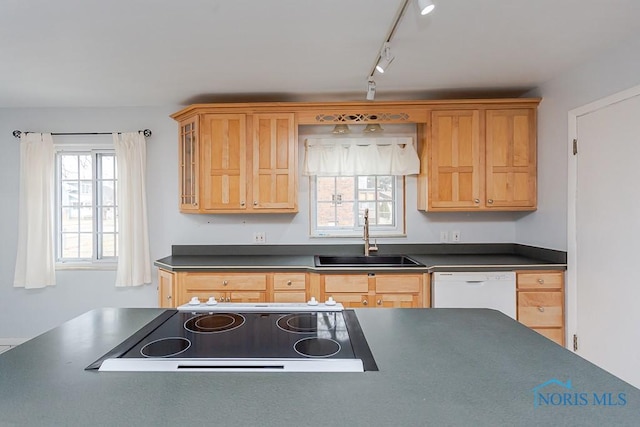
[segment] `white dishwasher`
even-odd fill
[[[488,308],[498,310],[515,319],[516,315],[516,289],[515,272],[433,272],[432,289],[432,307],[437,308]]]

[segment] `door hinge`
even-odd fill
[[[577,139],[573,139],[573,155],[577,155],[578,151],[578,141]]]
[[[574,334],[573,337],[573,351],[577,351],[578,349],[578,338],[577,334]]]

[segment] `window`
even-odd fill
[[[62,151],[56,152],[56,259],[58,263],[79,262],[115,262],[117,258],[118,220],[118,209],[116,201],[116,159],[114,150],[88,150]]]
[[[370,230],[373,237],[382,236],[393,236],[404,235],[404,178],[394,176],[372,176],[343,176],[331,177],[315,176],[311,177],[312,200],[311,217],[311,234],[318,237],[329,236],[362,236],[364,209],[369,209]]]

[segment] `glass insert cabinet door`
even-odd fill
[[[179,164],[180,169],[179,173],[180,181],[180,211],[186,211],[197,210],[199,202],[198,191],[198,124],[197,117],[180,122],[179,149]]]

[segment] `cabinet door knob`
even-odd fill
[[[256,202],[255,200],[253,203],[254,206],[257,206],[258,204],[257,200]]]
[[[244,207],[245,206],[245,202],[243,201],[241,201],[240,206]]]
[[[545,311],[544,307],[540,306],[539,308],[538,306],[538,310],[541,312],[544,312]]]
[[[540,278],[536,281],[540,284],[544,284],[544,279]]]
[[[288,280],[287,283],[288,286],[291,286],[292,285],[292,281],[290,280]]]
[[[169,294],[167,297],[168,300],[171,300],[172,298],[171,294],[170,296]]]
[[[492,199],[488,199],[488,203],[491,204],[495,203],[494,202],[494,200]]]
[[[377,300],[377,305],[382,305],[382,300],[380,299]]]
[[[480,203],[480,199],[476,198],[475,200],[474,198],[474,203],[479,204]]]
[[[226,280],[224,280],[223,283],[224,286],[227,286],[228,285],[228,281]]]
[[[368,306],[368,301],[367,300],[363,300],[362,303],[362,304],[366,306],[367,304]]]

